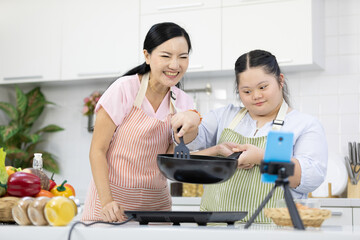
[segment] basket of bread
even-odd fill
[[[300,203],[296,203],[297,209],[305,227],[320,227],[325,220],[331,217],[331,211],[326,209],[315,208],[304,205]],[[287,207],[279,207],[277,208],[270,208],[264,209],[264,213],[266,217],[271,218],[274,223],[279,226],[293,226],[291,218]]]

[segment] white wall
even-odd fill
[[[325,31],[326,67],[323,71],[300,72],[285,73],[290,89],[291,98],[293,107],[301,111],[317,116],[323,124],[326,131],[329,147],[329,151],[343,155],[347,154],[347,141],[360,141],[359,101],[360,93],[360,0],[325,0]],[[49,134],[49,140],[44,148],[56,155],[61,167],[61,175],[55,176],[57,182],[66,179],[74,185],[81,200],[84,199],[91,173],[88,158],[88,153],[92,134],[87,132],[87,118],[81,114],[83,99],[95,90],[105,90],[110,82],[100,80],[87,82],[52,84],[43,84],[41,88],[47,99],[57,104],[46,109],[39,124],[41,126],[52,123],[62,126],[66,130],[58,133]],[[196,93],[196,101],[201,112],[205,113],[213,108],[237,101],[234,92],[234,74],[204,73],[206,74],[189,74],[185,79],[185,89],[196,88],[204,88],[206,83],[211,83],[214,92],[209,96],[204,93]],[[13,88],[1,86],[0,91],[0,101],[14,101],[14,96]],[[7,119],[0,113],[0,125]],[[27,91],[36,85],[29,86],[19,86]]]

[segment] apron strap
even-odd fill
[[[247,110],[244,106],[236,115],[228,127],[229,129],[234,130],[235,128],[243,118],[246,115],[247,111]]]
[[[170,92],[170,113],[173,114],[178,112],[182,112],[181,111],[178,107],[177,109],[175,102],[176,104],[176,95],[174,91],[173,91],[171,87]]]
[[[148,72],[142,76],[140,87],[135,99],[134,104],[135,107],[141,108],[141,106],[145,97],[146,91],[148,86],[149,78],[150,73]],[[175,95],[174,91],[170,90],[170,113],[172,114],[176,112],[179,112],[179,110],[176,106],[175,104],[176,98],[176,93]]]
[[[284,99],[277,115],[275,120],[273,120],[272,129],[273,130],[280,130],[284,123],[284,121],[288,108],[288,106]]]
[[[273,119],[272,130],[280,130],[284,123],[284,121],[288,108],[288,106],[284,99],[276,117],[274,121]],[[235,128],[240,122],[246,114],[247,113],[247,109],[244,107],[238,112],[228,127],[229,129],[234,130]]]
[[[142,78],[139,90],[135,99],[134,104],[135,107],[141,108],[142,103],[145,96],[148,85],[149,77],[149,72],[142,76]]]

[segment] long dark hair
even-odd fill
[[[171,22],[162,22],[164,23],[159,23],[152,26],[148,32],[144,40],[143,49],[146,50],[150,55],[154,49],[166,41],[176,37],[180,37],[182,36],[186,39],[188,46],[188,54],[191,50],[191,43],[190,38],[187,32],[183,28],[176,24]],[[144,63],[130,70],[123,75],[124,76],[132,75],[136,74],[140,74],[142,75],[150,71],[150,65]],[[179,83],[176,85],[179,87]]]
[[[239,77],[239,73],[241,73],[252,67],[262,67],[266,73],[274,75],[280,87],[280,77],[281,71],[275,56],[269,52],[262,50],[254,50],[240,56],[235,63],[236,87],[236,92],[239,93],[238,90],[240,80]],[[283,97],[286,103],[290,106],[289,97],[289,93],[287,85],[284,78],[283,88],[282,89]]]

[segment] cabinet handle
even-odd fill
[[[284,63],[288,63],[293,62],[293,59],[279,59],[278,62],[279,64]]]
[[[191,69],[201,69],[205,67],[202,65],[192,65],[188,67],[189,71]]]
[[[2,79],[6,81],[11,80],[26,80],[39,79],[43,79],[43,76],[39,75],[36,75],[32,76],[27,76],[11,77],[5,77]]]
[[[97,72],[93,73],[80,73],[79,72],[78,77],[87,77],[96,76],[111,75],[119,75],[120,77],[120,72]]]
[[[199,2],[197,3],[181,4],[168,6],[158,7],[157,10],[162,11],[162,10],[166,10],[182,8],[188,8],[202,6],[205,4],[203,2]]]
[[[332,216],[341,216],[344,214],[341,212],[333,212],[332,210]]]

